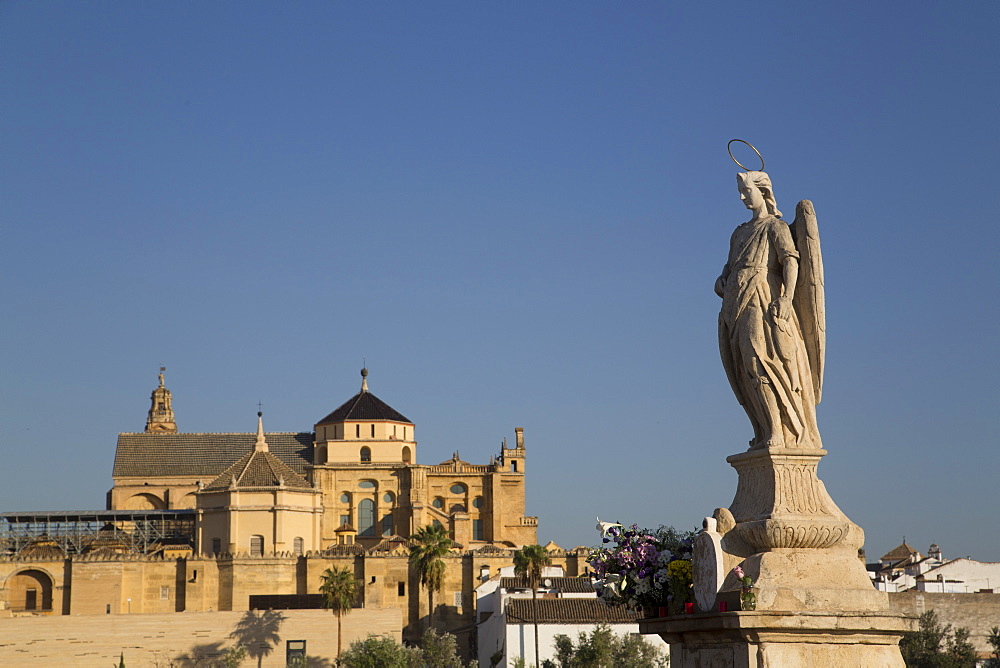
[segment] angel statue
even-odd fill
[[[736,175],[741,200],[752,213],[751,219],[737,227],[732,235],[728,260],[714,288],[723,301],[719,317],[719,335],[722,360],[735,395],[753,424],[754,436],[749,448],[822,448],[815,408],[821,398],[825,341],[825,317],[822,261],[817,223],[812,203],[806,199],[797,204],[795,221],[788,226],[777,207],[771,180],[764,171],[748,171]]]

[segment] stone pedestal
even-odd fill
[[[911,618],[889,613],[805,612],[756,611],[697,614],[639,621],[640,633],[657,634],[672,646],[670,668],[905,668],[897,645],[904,632],[911,630]]]
[[[836,506],[817,474],[817,465],[826,450],[775,448],[753,450],[726,458],[739,474],[738,487],[727,518],[722,519],[722,547],[731,559],[736,558],[759,590],[757,611],[883,612],[889,609],[887,593],[876,591],[857,552],[864,542],[864,532]],[[721,588],[722,592],[739,589],[735,577],[729,573]]]
[[[889,613],[888,595],[875,589],[858,554],[865,535],[835,504],[817,475],[817,464],[826,451],[818,449],[762,448],[734,455],[726,459],[740,474],[736,495],[729,509],[718,508],[695,543],[694,586],[698,614],[642,621],[639,632],[658,634],[671,645],[671,668],[904,668],[898,645],[903,633],[915,629],[914,618]],[[752,579],[757,597],[756,611],[740,612],[739,582],[731,570],[737,565]],[[716,612],[724,602],[732,612]]]

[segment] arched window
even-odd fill
[[[435,519],[433,521],[433,526],[441,528],[443,528],[443,526],[441,522],[439,520]]]
[[[392,514],[388,513],[382,517],[382,535],[387,537],[393,535],[394,529],[394,523]]]
[[[302,556],[304,552],[304,541],[302,537],[295,537],[293,541],[293,552],[295,555]]]
[[[252,535],[250,538],[250,556],[263,556],[264,552],[264,537],[261,535]]]
[[[373,500],[369,499],[363,499],[358,506],[358,533],[362,536],[375,536],[375,504]]]
[[[361,448],[360,455],[360,462],[371,462],[371,449],[366,446]]]
[[[402,447],[402,461],[407,464],[411,463],[411,451],[409,447]]]

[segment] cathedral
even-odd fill
[[[142,433],[119,433],[105,511],[0,513],[0,617],[24,615],[86,615],[314,608],[321,572],[332,566],[351,569],[361,585],[356,607],[400,610],[402,637],[416,639],[428,618],[427,596],[408,564],[409,537],[424,525],[444,526],[455,544],[447,557],[443,589],[435,598],[434,620],[444,630],[473,635],[477,621],[474,588],[512,562],[514,549],[537,542],[537,517],[525,515],[526,450],[523,429],[516,428],[512,447],[504,440],[499,453],[483,464],[472,464],[455,455],[441,464],[418,464],[416,424],[370,391],[365,368],[359,392],[313,424],[312,430],[292,433],[266,432],[259,412],[255,433],[181,433],[162,368]],[[584,572],[587,548],[565,550],[551,542],[547,547],[553,562],[570,577]]]
[[[162,371],[152,396],[145,432],[119,434],[108,509],[139,510],[195,509],[198,517],[194,552],[252,554],[321,551],[335,545],[359,544],[367,550],[394,536],[405,538],[429,523],[445,526],[455,542],[470,547],[491,544],[512,547],[536,543],[537,518],[525,515],[525,449],[522,429],[517,427],[514,447],[503,446],[487,465],[474,465],[460,459],[457,453],[449,460],[436,465],[418,465],[415,424],[368,390],[368,370],[363,368],[361,390],[316,423],[311,433],[265,433],[260,414],[256,433],[178,433],[170,391],[165,387]]]

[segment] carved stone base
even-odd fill
[[[858,559],[855,552],[835,549],[815,550],[777,550],[751,555],[742,562],[742,569],[752,578],[757,591],[757,611],[805,611],[857,613],[885,612],[889,610],[888,594],[875,589],[863,563]],[[731,610],[737,608],[739,584],[730,572],[723,586],[718,600],[728,602]]]
[[[781,548],[823,549],[838,546],[851,534],[860,531],[835,504],[817,475],[817,465],[825,450],[776,448],[750,451],[726,458],[739,474],[737,491],[730,509],[735,520],[738,534],[754,553]]]
[[[699,614],[639,621],[640,634],[657,634],[670,645],[671,668],[789,668],[793,667],[826,668],[905,668],[898,645],[903,633],[913,630],[914,622],[911,618],[893,614],[800,612],[784,613],[755,611]]]
[[[862,562],[857,557],[864,540],[863,531],[846,517],[827,492],[816,471],[824,450],[775,448],[750,451],[726,458],[739,474],[738,486],[726,524],[729,529],[720,541],[728,560],[741,559],[740,565],[759,590],[757,611],[800,611],[883,612],[889,610],[887,594],[875,590]],[[733,606],[732,593],[740,585],[729,571],[718,595]]]

